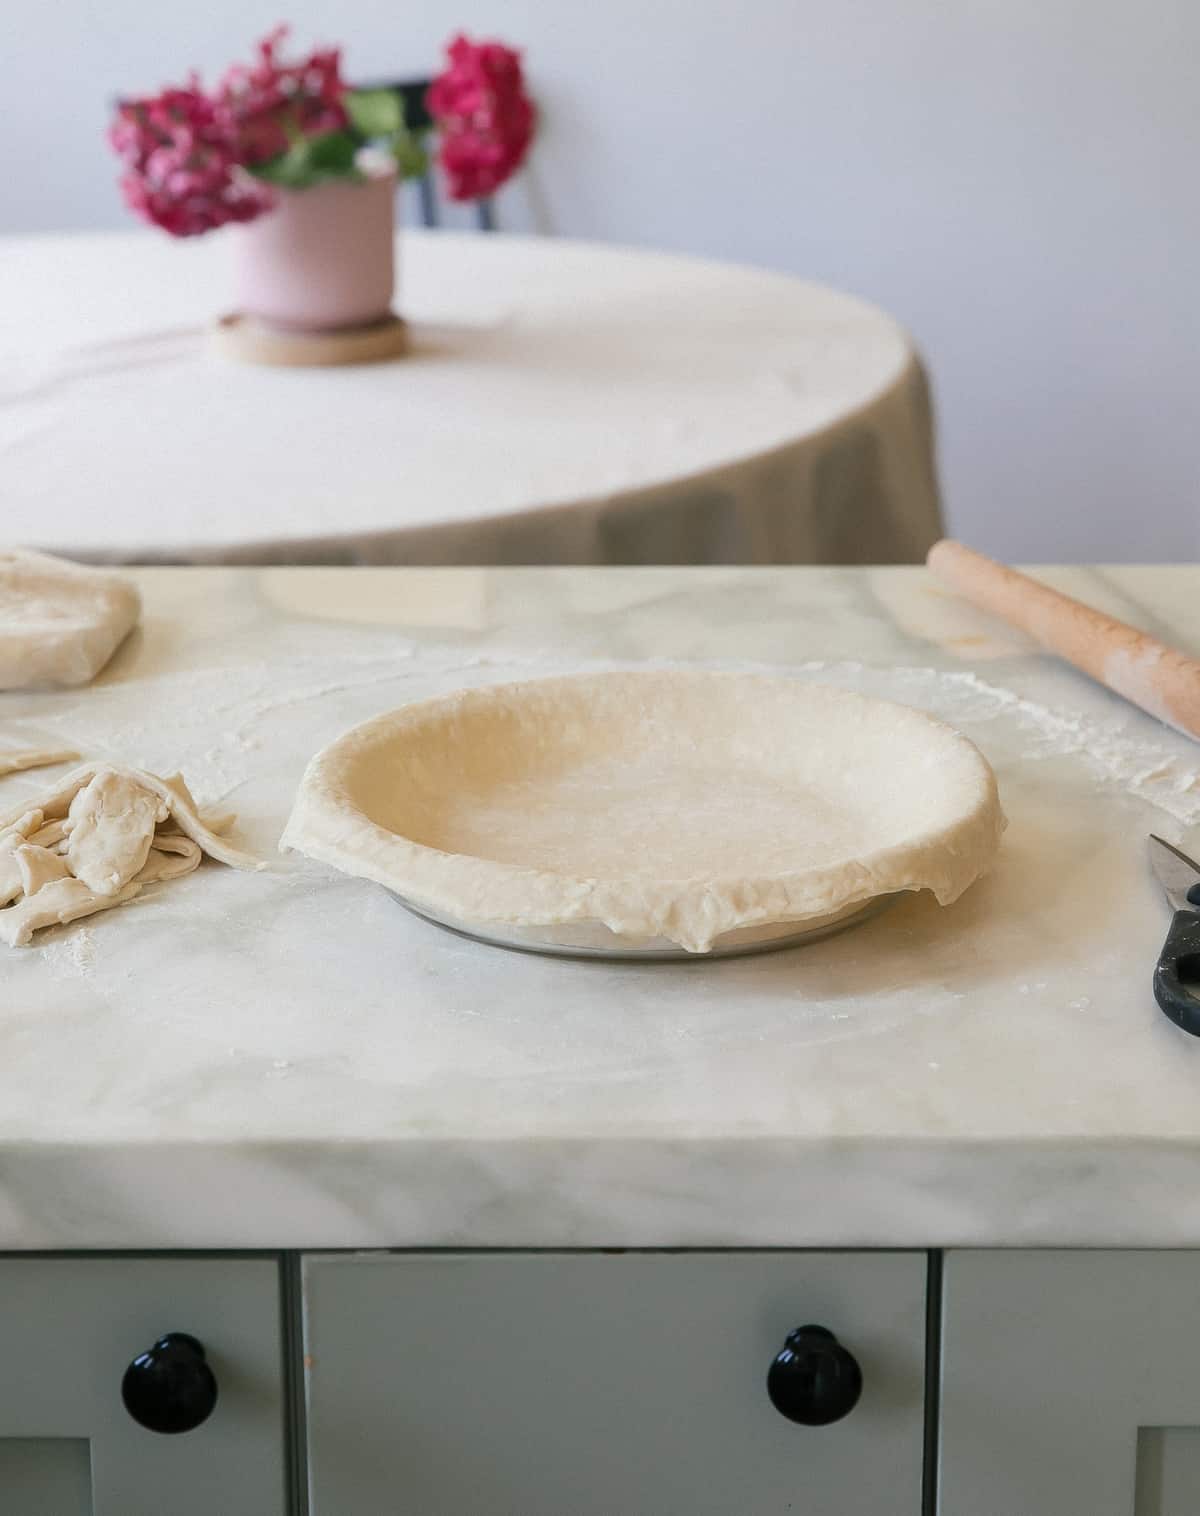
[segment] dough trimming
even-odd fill
[[[133,899],[146,884],[174,879],[197,868],[204,852],[236,868],[261,869],[260,861],[234,847],[203,817],[180,775],[164,779],[142,771],[93,762],[79,767],[48,790],[0,814],[0,942],[24,947],[41,928],[70,922]]]

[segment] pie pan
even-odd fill
[[[1003,825],[994,775],[980,752],[962,735],[916,710],[825,686],[783,678],[702,672],[653,671],[589,674],[470,689],[414,703],[357,726],[312,759],[304,775],[281,845],[382,885],[413,909],[441,924],[500,945],[559,953],[657,957],[748,951],[816,937],[860,919],[877,902],[900,891],[929,890],[944,905],[956,899],[993,860]]]

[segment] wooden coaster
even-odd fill
[[[271,326],[245,314],[234,313],[219,317],[211,329],[211,339],[216,350],[237,361],[277,366],[324,366],[383,362],[404,353],[407,343],[407,328],[402,318],[393,314],[381,321],[369,325],[318,332],[291,331]]]

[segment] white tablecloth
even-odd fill
[[[144,232],[0,239],[0,537],[99,561],[342,563],[849,563],[917,560],[940,530],[927,389],[910,341],[896,322],[858,300],[784,276],[681,258],[569,242],[408,232],[401,237],[399,307],[413,327],[412,352],[398,362],[357,368],[286,370],[236,364],[210,350],[205,324],[228,306],[227,250],[220,235],[184,244]]]

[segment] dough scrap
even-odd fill
[[[75,750],[20,749],[18,750],[0,750],[0,777],[26,770],[77,760],[81,755]]]
[[[27,946],[36,931],[52,925],[66,924],[125,902],[140,893],[141,885],[133,881],[115,895],[98,896],[79,880],[69,877],[45,885],[35,893],[0,911],[0,941],[12,947]]]
[[[198,811],[198,806],[187,785],[182,773],[177,772],[172,775],[164,777],[162,781],[165,787],[171,790],[185,806],[194,811]]]
[[[91,762],[83,765],[69,773],[43,795],[37,797],[35,802],[47,820],[66,818],[75,796],[103,770],[134,780],[159,797],[166,805],[177,829],[199,845],[206,854],[232,867],[245,870],[258,870],[266,867],[262,861],[235,847],[208,825],[189,795],[185,798],[181,793],[159,777],[144,771],[100,762]],[[24,805],[0,812],[0,834],[14,825],[18,815],[24,810]]]
[[[0,827],[0,848],[4,847],[14,837],[20,841],[27,840],[40,830],[44,823],[44,815],[41,809],[32,809],[27,811],[21,810],[7,814],[3,823]]]
[[[168,808],[164,801],[131,776],[103,769],[72,799],[66,823],[68,837],[66,853],[71,872],[98,895],[116,894],[142,869],[150,851],[156,826],[168,819]]]
[[[138,590],[124,576],[18,548],[0,550],[0,691],[43,686],[75,686],[89,683],[100,671],[139,619],[141,606]]]
[[[208,829],[180,776],[165,780],[143,771],[100,763],[83,764],[35,800],[0,814],[0,941],[14,947],[27,945],[39,929],[67,923],[131,900],[147,884],[173,880],[197,869],[205,853],[237,868],[258,870],[266,865]]]
[[[28,843],[17,848],[14,854],[21,877],[23,893],[27,896],[33,896],[47,884],[70,877],[70,870],[64,857]]]
[[[954,901],[992,862],[1004,825],[993,771],[971,741],[919,711],[805,681],[743,674],[655,672],[593,674],[468,690],[412,704],[357,727],[312,759],[305,773],[280,845],[383,885],[419,907],[468,928],[499,924],[524,928],[596,923],[626,942],[665,939],[693,953],[706,953],[728,932],[777,923],[823,924],[854,905],[900,891],[929,889],[942,905]]]
[[[159,832],[145,864],[136,877],[139,884],[154,882],[182,877],[197,868],[201,862],[202,852],[198,844],[185,837],[165,835]]]
[[[33,844],[43,848],[61,851],[65,846],[67,831],[65,818],[47,823],[31,834],[28,840]]]
[[[18,898],[23,891],[23,879],[16,857],[16,846],[23,845],[19,841],[15,846],[5,849],[0,838],[0,907],[5,907]]]
[[[17,858],[17,851],[41,825],[42,813],[36,809],[17,818],[7,829],[0,829],[0,907],[7,906],[23,892],[23,876]]]

